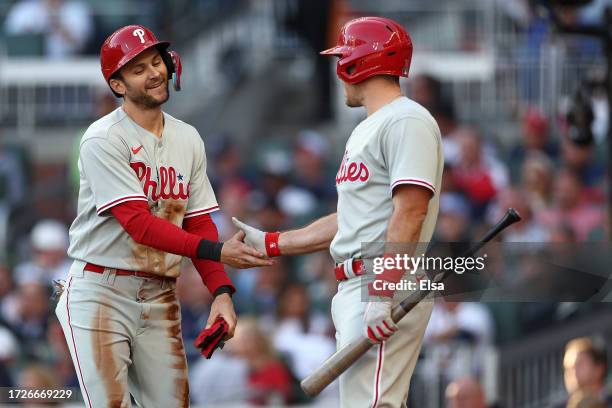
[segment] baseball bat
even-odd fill
[[[367,338],[363,337],[351,343],[350,343],[329,357],[320,367],[301,382],[301,387],[308,396],[313,397],[317,395],[332,382],[337,378],[374,345]],[[462,256],[464,257],[473,255],[498,234],[507,227],[521,220],[521,217],[515,209],[509,208],[501,220],[493,227],[472,247],[467,250]],[[392,318],[395,323],[399,321],[423,299],[432,291],[430,290],[417,291],[412,293],[392,309]],[[453,271],[445,271],[440,273],[434,278],[433,282],[441,282]]]

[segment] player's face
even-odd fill
[[[344,82],[343,81],[344,86],[345,100],[346,105],[350,107],[362,107],[362,98],[360,90],[361,90],[358,85],[354,85]]]
[[[121,71],[125,88],[124,96],[134,104],[146,109],[156,108],[166,102],[169,98],[168,85],[168,77],[167,68],[161,57],[158,50],[154,48],[142,53],[134,59],[127,65]]]

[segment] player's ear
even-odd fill
[[[126,92],[126,88],[124,83],[121,79],[117,78],[111,78],[109,82],[109,84],[112,90],[117,94],[121,96],[123,96]]]

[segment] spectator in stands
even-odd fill
[[[491,344],[493,340],[493,323],[489,312],[486,307],[479,303],[469,302],[455,302],[439,300],[434,306],[430,320],[424,336],[424,344],[442,344],[456,342],[464,342],[474,345],[480,345]]]
[[[254,291],[251,295],[253,304],[253,310],[257,312],[264,320],[273,321],[276,313],[279,297],[286,285],[288,279],[289,271],[287,264],[288,261],[279,259],[271,266],[264,268],[258,269],[258,273],[256,279]]]
[[[18,285],[14,296],[4,306],[3,311],[4,317],[10,328],[17,337],[26,355],[41,357],[47,354],[48,350],[47,335],[50,313],[50,301],[49,303],[50,292],[49,287],[37,281],[22,281]]]
[[[310,309],[310,301],[307,289],[303,284],[293,283],[286,287],[280,297],[278,308],[276,329],[273,340],[275,348],[288,356],[288,362],[293,372],[300,378],[304,378],[320,365],[328,357],[335,351],[335,343],[326,335],[329,331],[330,322],[323,314],[313,314]]]
[[[521,190],[514,188],[508,188],[500,192],[496,200],[497,204],[491,213],[492,215],[489,220],[491,224],[498,220],[508,208],[513,208],[517,210],[522,217],[521,222],[515,224],[504,231],[503,240],[506,242],[518,242],[531,243],[546,242],[549,237],[547,228],[537,222],[533,217],[530,203],[526,194]]]
[[[443,243],[450,242],[465,242],[469,241],[469,233],[470,207],[468,202],[461,194],[449,192],[441,193],[439,214],[434,237],[435,241]]]
[[[233,354],[247,362],[248,370],[248,377],[247,382],[249,390],[249,402],[254,405],[277,405],[291,403],[292,397],[293,378],[286,366],[277,355],[267,335],[259,327],[255,319],[242,318],[231,341]]]
[[[566,406],[563,408],[609,408],[610,406],[598,396],[593,394],[579,391],[570,396]]]
[[[537,217],[540,222],[544,225],[550,227],[566,222],[574,230],[578,241],[585,241],[591,231],[598,227],[603,220],[603,216],[601,208],[585,202],[583,193],[584,187],[580,179],[575,173],[568,169],[562,169],[557,175],[555,182],[554,197],[554,202],[551,208],[540,212]]]
[[[206,324],[212,301],[212,297],[204,285],[202,285],[201,278],[198,272],[190,261],[186,260],[181,264],[181,278],[177,280],[176,287],[176,292],[181,304],[181,327],[186,355],[189,363],[193,362],[200,358],[200,350],[193,346],[193,342]]]
[[[36,390],[41,390],[60,389],[61,385],[57,380],[55,373],[47,366],[37,363],[27,365],[20,373],[18,380],[18,386],[21,388],[30,388]],[[32,399],[32,402],[36,402],[36,399]]]
[[[6,387],[8,386],[12,386],[13,382],[9,367],[17,356],[19,348],[17,340],[8,328],[0,325],[0,386]],[[1,402],[9,402],[7,401],[0,401]]]
[[[61,326],[56,318],[52,316],[49,323],[47,331],[47,340],[50,348],[50,352],[46,359],[53,368],[54,373],[56,374],[57,380],[63,387],[79,387],[78,378],[71,360],[70,353]]]
[[[567,343],[563,360],[565,385],[567,391],[570,396],[580,392],[595,396],[606,402],[607,406],[612,405],[612,395],[605,388],[605,383],[608,371],[608,363],[606,350],[604,344],[599,344],[596,340],[586,337],[582,337],[574,339]],[[563,403],[559,407],[566,407]]]
[[[460,149],[457,140],[455,136],[460,129],[459,125],[457,122],[455,108],[451,101],[446,99],[442,99],[432,106],[430,111],[438,124],[442,136],[445,164],[449,166],[453,166],[457,165],[460,157]]]
[[[447,403],[446,408],[485,408],[489,407],[486,403],[485,395],[478,381],[471,377],[464,377],[450,383],[446,388],[445,395]]]
[[[32,253],[31,259],[16,266],[15,269],[15,278],[18,284],[21,281],[36,281],[51,286],[54,279],[65,279],[65,278],[72,262],[65,256],[68,248],[68,230],[65,224],[59,221],[50,219],[46,219],[38,222],[34,227],[31,233],[30,238]]]
[[[4,264],[0,264],[0,306],[5,298],[7,297],[13,288],[13,280],[11,272]]]
[[[537,214],[539,212],[551,206],[553,199],[553,186],[554,164],[544,153],[538,152],[529,152],[526,157],[521,170],[521,187],[526,196],[532,211]]]
[[[462,128],[456,135],[460,150],[460,158],[457,166],[453,168],[452,173],[455,184],[469,199],[472,207],[472,216],[478,219],[483,215],[488,205],[495,196],[498,191],[506,187],[508,181],[506,168],[498,161],[493,156],[484,154],[481,141],[481,137],[477,130],[472,128]]]
[[[249,394],[249,366],[246,360],[234,354],[236,336],[223,349],[215,351],[214,356],[210,360],[202,359],[197,360],[189,366],[190,399],[192,403],[204,406],[243,406],[248,402]],[[245,318],[241,317],[236,330],[241,330]],[[244,345],[238,344],[239,349]]]
[[[61,58],[76,55],[82,51],[93,32],[93,22],[89,8],[86,3],[78,0],[20,0],[10,9],[5,22],[5,32],[9,35],[39,34],[44,36],[44,49],[47,56],[54,58]]]
[[[322,201],[326,204],[330,202],[335,202],[337,196],[335,188],[335,183],[332,176],[326,171],[326,158],[329,151],[329,145],[326,139],[320,134],[311,130],[301,130],[298,135],[295,142],[293,152],[294,174],[293,181],[296,186],[306,189],[318,199]]]
[[[577,173],[586,187],[598,187],[603,181],[605,170],[601,163],[596,160],[595,153],[595,144],[593,139],[584,140],[580,139],[573,139],[568,136],[563,138],[562,147],[562,161],[563,165]],[[603,201],[603,193],[590,190],[589,195],[595,200]]]
[[[522,119],[522,142],[514,147],[510,154],[509,161],[511,167],[512,179],[517,181],[520,176],[520,170],[523,163],[530,152],[541,152],[545,154],[552,160],[556,160],[558,156],[558,146],[551,140],[547,118],[535,107],[529,107],[526,111]]]
[[[418,74],[411,77],[408,83],[409,85],[408,94],[411,99],[429,109],[439,104],[443,97],[442,92],[442,82],[430,74]]]
[[[233,178],[226,181],[216,189],[220,210],[212,213],[213,220],[218,227],[220,238],[223,240],[228,239],[237,232],[234,225],[231,221],[231,217],[235,217],[239,219],[247,219],[248,215],[248,207],[247,203],[252,192],[249,185],[242,178]]]
[[[229,182],[240,182],[248,184],[249,179],[243,166],[244,163],[241,157],[240,150],[240,146],[233,138],[231,134],[221,132],[210,137],[210,144],[207,139],[207,156],[210,157],[210,165],[206,168],[215,191],[217,191]]]

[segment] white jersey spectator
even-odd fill
[[[26,282],[37,282],[51,287],[53,279],[64,279],[67,275],[71,262],[66,255],[66,251],[68,247],[68,230],[65,224],[55,220],[48,219],[38,222],[34,227],[30,236],[32,255],[29,261],[18,264],[15,268],[15,281],[19,284]]]
[[[57,58],[78,54],[86,44],[93,31],[93,23],[89,8],[86,4],[79,1],[51,0],[23,0],[16,3],[9,11],[5,23],[5,34],[12,35],[39,34],[44,35],[45,53],[48,57]]]

